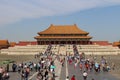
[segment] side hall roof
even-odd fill
[[[0,46],[4,46],[9,45],[9,44],[8,40],[0,40]]]
[[[118,42],[113,42],[114,47],[115,46],[119,46],[120,45],[120,41]]]

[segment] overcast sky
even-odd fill
[[[111,42],[118,41],[120,40],[120,0],[0,0],[0,39],[7,39],[10,41],[16,41],[16,42],[25,40],[26,41],[36,40],[33,37],[37,36],[37,32],[43,31],[44,30],[50,26],[50,24],[59,25],[70,25],[77,24],[78,27],[90,33],[89,35],[93,37],[92,41],[93,40],[106,40]]]

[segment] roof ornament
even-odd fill
[[[74,26],[77,26],[75,23]]]
[[[53,24],[50,25],[53,26]]]

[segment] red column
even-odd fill
[[[38,44],[41,45],[41,41],[40,40]]]

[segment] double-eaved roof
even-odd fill
[[[64,39],[62,38],[66,39],[64,38],[68,39],[72,39],[70,38],[74,39],[72,38],[77,39],[90,39],[93,37],[88,36],[89,33],[78,28],[76,24],[72,25],[55,25],[51,24],[50,27],[49,27],[45,30],[37,33],[40,35],[33,38],[38,39],[53,39],[57,38],[58,39]]]
[[[55,25],[51,24],[49,28],[45,30],[38,33],[39,34],[89,34],[89,33],[78,28],[76,24],[72,25]]]

